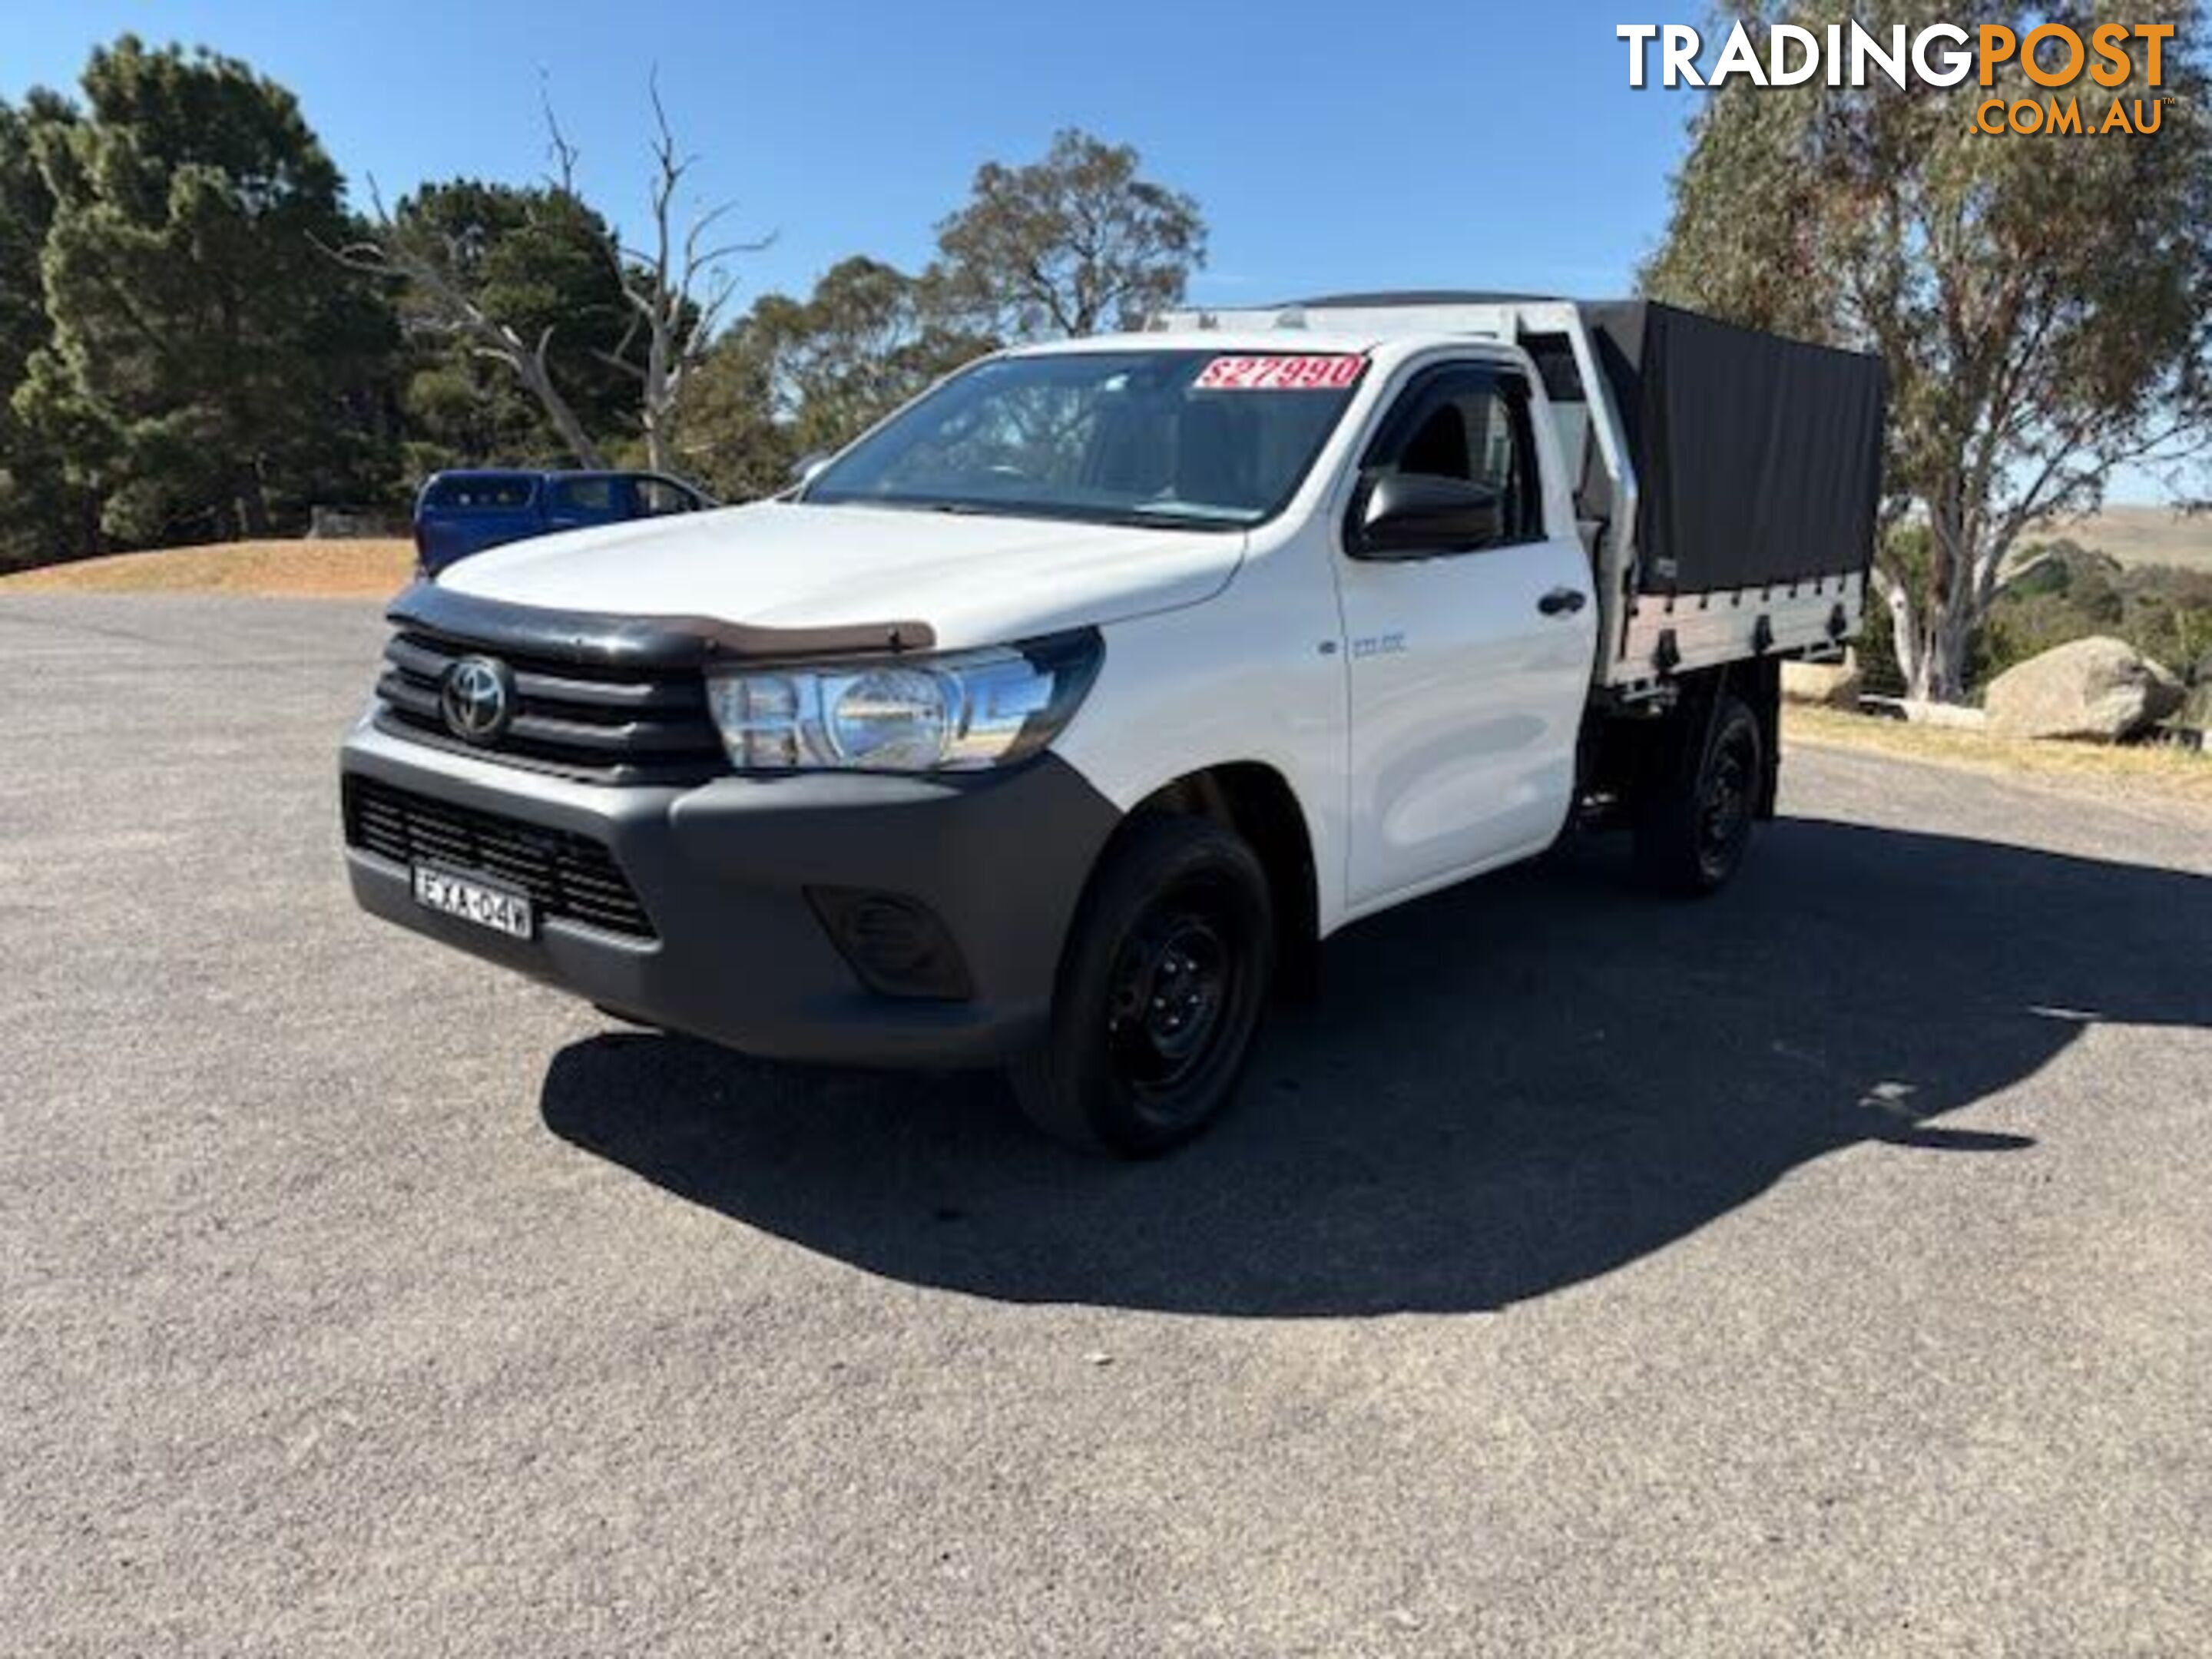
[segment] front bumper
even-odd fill
[[[1120,815],[1073,767],[1048,753],[1005,773],[939,778],[830,774],[722,778],[692,787],[607,787],[576,781],[411,742],[362,721],[343,745],[341,773],[454,807],[587,838],[606,848],[650,920],[653,937],[634,937],[558,915],[542,916],[535,939],[515,940],[416,904],[409,862],[349,844],[348,872],[356,899],[368,912],[624,1014],[767,1057],[861,1065],[949,1066],[995,1064],[1042,1033],[1061,949],[1085,879]],[[823,922],[820,894],[883,894],[927,908],[957,950],[963,996],[893,995],[870,988]]]

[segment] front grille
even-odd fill
[[[693,783],[728,769],[726,755],[708,710],[703,678],[697,671],[580,664],[487,651],[511,669],[516,704],[511,723],[495,742],[467,744],[448,731],[440,701],[445,678],[455,661],[477,653],[468,644],[404,629],[389,641],[376,693],[386,705],[381,724],[396,733],[434,744],[596,782],[623,784]]]
[[[533,825],[500,815],[450,805],[354,773],[343,778],[343,803],[347,844],[403,865],[423,862],[482,877],[527,893],[540,915],[568,919],[616,933],[648,939],[655,936],[652,922],[606,847],[586,836]]]

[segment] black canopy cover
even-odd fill
[[[1636,531],[1642,591],[1662,595],[1766,586],[1818,576],[1865,573],[1874,553],[1881,486],[1886,376],[1880,358],[1791,341],[1651,301],[1588,303],[1581,308],[1626,431],[1641,492]]]

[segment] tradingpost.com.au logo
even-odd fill
[[[1866,88],[1880,76],[1902,89],[1914,84],[1948,89],[1975,76],[1983,89],[1994,88],[2001,65],[2014,64],[2045,96],[1989,96],[1975,105],[1975,130],[1987,133],[2155,133],[2163,119],[2164,50],[2175,33],[2175,25],[2106,23],[2084,32],[2051,22],[2021,34],[2006,26],[1935,23],[1913,33],[1900,24],[1878,33],[1856,22],[1827,25],[1820,31],[1782,22],[1766,27],[1764,54],[1744,21],[1737,20],[1710,70],[1697,68],[1705,44],[1699,29],[1687,24],[1621,24],[1616,37],[1628,43],[1631,88],[1644,88],[1655,44],[1663,86],[1718,87],[1738,76],[1765,88],[1803,85],[1820,78],[1828,88]],[[2100,112],[2101,92],[2126,85],[2138,72],[2149,96],[2113,96]]]

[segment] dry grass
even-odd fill
[[[2030,544],[2065,538],[2086,548],[2100,550],[2130,566],[2161,565],[2212,570],[2212,514],[2185,517],[2161,507],[2112,506],[2095,514],[2038,528],[2025,538]]]
[[[1784,715],[1784,743],[1867,750],[1994,776],[2045,781],[2057,786],[2112,793],[2177,799],[2212,807],[2212,756],[2160,745],[2111,746],[2090,744],[2002,738],[1976,731],[1939,728],[1813,706],[1787,705]]]
[[[410,541],[393,539],[254,541],[126,554],[33,569],[0,578],[0,592],[221,593],[265,597],[386,598],[407,584],[413,570],[414,550]]]

